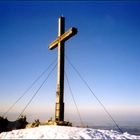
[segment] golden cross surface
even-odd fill
[[[76,34],[77,34],[77,29],[73,27],[71,28],[66,32],[60,36],[58,36],[58,38],[51,43],[50,43],[48,48],[51,50],[57,47],[59,45],[57,44],[63,41],[64,42],[68,40],[70,38]]]
[[[56,40],[55,40],[51,43],[50,43],[48,48],[51,50],[57,47],[58,49],[58,63],[57,68],[58,66],[57,73],[57,85],[56,98],[55,115],[55,122],[58,123],[62,124],[62,121],[64,125],[65,124],[64,121],[64,98],[63,100],[64,96],[64,71],[65,59],[64,55],[65,57],[65,41],[69,40],[68,39],[76,34],[77,34],[77,29],[73,27],[71,28],[66,32],[65,31],[65,18],[63,17],[59,17],[58,20],[58,36]]]

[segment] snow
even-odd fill
[[[14,130],[7,132],[2,132],[0,135],[0,139],[140,139],[140,136],[132,135],[131,135],[126,132],[122,134],[122,133],[112,130],[102,130],[98,129],[86,128],[73,127],[63,126],[47,125],[43,125],[38,127],[25,129]]]

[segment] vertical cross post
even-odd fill
[[[58,63],[57,84],[56,99],[56,103],[55,116],[55,120],[58,121],[64,121],[64,104],[63,100],[64,92],[64,56],[65,50],[64,45],[64,41],[60,41],[58,44]],[[58,37],[62,35],[65,31],[65,18],[63,17],[59,17],[58,22]]]

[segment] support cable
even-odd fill
[[[49,73],[47,77],[45,79],[37,90],[33,95],[32,97],[27,104],[23,109],[18,118],[20,118],[26,109],[32,101],[42,87],[48,79],[51,74],[54,70],[56,67],[57,65],[57,63]]]
[[[80,78],[85,84],[92,94],[96,99],[102,107],[106,113],[107,113],[110,118],[114,123],[117,127],[121,133],[123,133],[122,129],[121,129],[113,118],[112,116],[108,111],[103,104],[95,94],[89,86],[88,84],[84,79],[79,72],[70,61],[66,55],[66,58],[69,63],[76,72]]]
[[[74,103],[79,117],[80,119],[81,126],[84,126],[84,124],[81,117],[80,112],[79,113],[78,107],[75,100],[72,90],[70,86],[70,85],[67,74],[66,73],[65,71],[66,81],[67,81],[70,92]]]
[[[15,102],[11,105],[3,115],[4,116],[6,116],[9,111],[22,99],[25,95],[33,86],[33,84],[34,86],[36,82],[45,74],[56,61],[56,59],[53,61],[52,62],[39,76],[32,82],[32,83],[23,93]]]

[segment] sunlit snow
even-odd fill
[[[29,138],[36,139],[140,139],[140,136],[132,135],[131,135],[126,132],[122,134],[122,133],[116,131],[110,130],[104,130],[88,128],[69,127],[65,126],[59,126],[49,125],[51,126],[43,125],[45,126],[41,126],[34,128],[23,129],[15,130],[8,132],[4,132],[0,134],[0,139],[12,139],[16,138],[25,139],[31,139]]]

